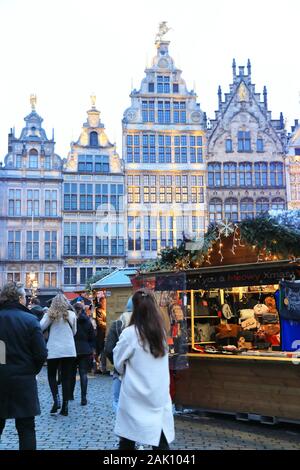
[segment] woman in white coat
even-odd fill
[[[70,398],[73,363],[76,356],[76,350],[74,336],[77,330],[77,320],[76,315],[65,296],[59,293],[52,301],[50,308],[45,314],[40,323],[43,331],[49,328],[49,335],[47,344],[48,354],[47,362],[48,368],[48,380],[54,402],[50,414],[56,413],[60,407],[60,403],[56,378],[59,365],[61,368],[61,376],[63,399],[63,403],[60,414],[68,416],[68,401]]]
[[[124,329],[113,352],[114,365],[116,369],[122,376],[122,384],[116,418],[115,433],[120,437],[119,450],[134,449],[136,441],[150,445],[154,448],[163,449],[169,449],[169,443],[174,440],[174,423],[172,411],[172,405],[169,390],[170,383],[168,359],[168,351],[163,320],[154,296],[148,289],[139,289],[133,296],[132,300],[133,306],[133,313],[128,327]]]

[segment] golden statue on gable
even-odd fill
[[[246,101],[248,97],[247,89],[244,83],[242,82],[240,86],[238,91],[239,101]]]
[[[30,97],[30,102],[32,110],[35,110],[36,106],[37,99],[36,94],[31,94]]]
[[[159,23],[159,30],[157,34],[156,35],[156,39],[155,37],[156,42],[160,42],[167,33],[167,32],[171,30],[173,28],[168,27],[166,21],[164,21]]]

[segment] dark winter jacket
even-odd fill
[[[32,307],[30,311],[33,315],[35,315],[39,322],[43,317],[44,313],[44,312],[43,308],[39,305],[35,305],[37,306]]]
[[[74,338],[75,339],[75,343],[77,355],[87,355],[92,354],[95,339],[95,335],[93,326],[89,318],[85,313],[81,313],[77,320],[77,332]]]
[[[111,363],[113,364],[113,350],[115,347],[118,341],[122,331],[122,324],[121,320],[116,320],[114,321],[113,321],[108,332],[105,344],[105,353]]]
[[[0,348],[2,352],[0,355],[0,418],[18,418],[31,417],[40,414],[36,376],[41,369],[47,357],[47,349],[39,322],[30,312],[27,308],[20,304],[9,304],[0,306]]]

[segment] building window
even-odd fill
[[[188,178],[185,174],[181,176],[175,176],[175,202],[178,203],[188,203],[188,198],[189,200],[188,193]]]
[[[140,163],[140,136],[137,134],[130,134],[128,135],[127,136],[127,162],[130,163],[134,162],[136,163]]]
[[[154,109],[154,100],[143,100],[142,103],[142,118],[143,122],[154,122],[155,118]]]
[[[157,217],[155,216],[144,216],[144,229],[143,233],[144,237],[144,250],[147,251],[157,251]]]
[[[93,185],[91,184],[80,184],[80,203],[79,207],[81,211],[89,211],[93,210]]]
[[[166,176],[160,176],[159,179],[159,202],[162,203],[172,203],[172,178],[171,174]]]
[[[79,155],[78,160],[78,172],[85,173],[92,173],[93,171],[93,156],[91,155]]]
[[[26,259],[29,260],[38,260],[39,258],[39,232],[37,231],[27,231],[26,234],[27,234],[26,245]]]
[[[55,272],[45,272],[44,275],[44,287],[47,288],[56,288],[57,286],[57,273]]]
[[[202,143],[202,136],[190,136],[190,162],[193,163],[201,163],[203,162]]]
[[[175,124],[180,123],[186,123],[186,102],[184,101],[174,101],[173,104],[173,119]]]
[[[171,163],[171,136],[160,134],[158,136],[158,150],[159,154],[158,159],[159,159],[159,163]]]
[[[179,91],[179,84],[177,83],[173,83],[173,93],[178,93]]]
[[[45,216],[48,216],[53,217],[57,216],[57,190],[45,190]]]
[[[203,176],[196,176],[192,175],[191,178],[191,202],[194,203],[203,203],[204,201],[204,183]]]
[[[204,229],[204,217],[196,215],[193,215],[192,218],[192,232],[196,239],[199,239],[200,236],[203,235]]]
[[[51,155],[46,155],[45,157],[44,164],[44,168],[47,170],[51,170],[52,166],[52,162]]]
[[[138,216],[128,216],[128,250],[131,251],[140,251],[141,249],[141,232],[140,217]]]
[[[161,124],[169,124],[171,121],[170,101],[158,101],[158,123]]]
[[[224,186],[229,187],[236,187],[237,185],[237,168],[235,163],[224,163],[223,168],[224,182]]]
[[[208,166],[208,186],[213,188],[216,187],[220,187],[221,185],[221,164],[219,163],[209,163]]]
[[[285,201],[281,198],[273,198],[271,202],[271,209],[274,210],[284,210],[286,207]]]
[[[39,214],[39,198],[40,200],[39,194],[39,190],[27,190],[27,216],[38,216]]]
[[[251,144],[250,131],[238,131],[238,152],[251,152]]]
[[[279,162],[274,162],[270,163],[270,182],[271,186],[282,187],[283,185],[283,164]]]
[[[142,138],[143,146],[143,163],[156,163],[156,154],[155,139],[155,135],[153,134],[147,135],[149,134],[143,134]]]
[[[64,284],[67,285],[76,285],[77,283],[77,268],[64,268]]]
[[[225,148],[227,153],[233,152],[233,150],[232,139],[226,139],[225,144]]]
[[[45,260],[56,260],[57,258],[57,232],[55,231],[46,231],[45,234]]]
[[[22,155],[16,155],[16,167],[17,169],[21,169],[22,167]]]
[[[175,158],[175,163],[187,163],[187,137],[186,135],[183,135],[179,136],[175,136],[174,138]]]
[[[81,285],[85,285],[89,278],[90,279],[93,275],[93,268],[80,268],[80,283]]]
[[[64,255],[76,255],[78,254],[77,243],[77,224],[76,222],[73,222],[69,223],[64,223]]]
[[[238,203],[237,199],[233,198],[227,198],[225,201],[224,205],[225,211],[225,219],[229,221],[235,222],[238,221]]]
[[[253,199],[249,198],[243,198],[240,203],[240,208],[241,220],[253,218],[254,216],[254,203]]]
[[[167,247],[173,247],[174,245],[174,218],[171,216],[161,216],[159,217],[159,221],[160,227],[159,225],[160,241],[160,248],[162,249]]]
[[[150,82],[149,84],[148,82],[148,92],[152,93],[153,91],[154,93],[154,82]]]
[[[255,186],[258,187],[267,187],[268,185],[268,172],[267,163],[261,162],[257,162],[259,163],[255,163],[254,167],[255,171]]]
[[[258,138],[257,141],[256,148],[257,152],[264,152],[264,142],[262,138]]]
[[[111,224],[110,235],[111,233],[111,255],[114,256],[123,256],[124,254],[125,245],[124,240],[124,224],[119,222],[116,222]]]
[[[8,231],[8,259],[11,260],[20,260],[21,258],[21,232],[19,231]]]
[[[100,237],[96,237],[96,256],[100,256],[98,255],[104,256],[108,256],[109,254],[109,240],[108,236],[104,236]],[[107,227],[107,231],[105,227],[103,230],[108,233],[108,225]]]
[[[80,223],[80,255],[93,255],[93,223]]]
[[[94,131],[90,132],[89,136],[90,146],[93,147],[98,147],[98,133]]]
[[[19,189],[9,189],[8,211],[8,216],[20,216],[21,214],[21,190]]]
[[[106,207],[102,207],[108,205],[108,184],[96,184],[95,187],[95,210],[102,210],[108,208]]]
[[[38,169],[38,154],[37,150],[33,149],[32,148],[29,152],[29,169]]]
[[[114,206],[115,211],[118,212],[122,210],[123,210],[124,187],[122,184],[111,184],[110,187],[110,193],[111,191],[110,199],[110,203],[113,208]]]
[[[8,272],[7,275],[7,282],[20,282],[21,280],[21,273],[19,272]]]
[[[240,163],[239,166],[239,185],[242,187],[248,187],[252,186],[252,164],[250,163]]]
[[[29,289],[33,288],[34,286],[39,284],[39,273],[37,272],[33,273],[31,272],[27,272],[25,278],[25,287]]]
[[[64,210],[69,211],[77,210],[77,184],[75,183],[65,183],[64,186]]]
[[[164,76],[160,75],[158,76],[157,77],[157,93],[170,93],[170,77],[168,76]]]
[[[256,202],[256,213],[259,214],[266,213],[269,209],[269,200],[266,198],[258,198]]]
[[[105,155],[96,155],[95,158],[95,165],[94,169],[95,173],[109,173],[110,169],[109,164],[109,156]]]
[[[128,189],[127,187],[128,193],[128,203],[140,203],[140,176],[136,176],[130,175],[128,177]]]
[[[300,148],[295,148],[295,155],[300,155]]]
[[[144,203],[156,203],[156,176],[150,175],[144,175],[144,183],[143,187],[144,197]]]

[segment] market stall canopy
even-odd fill
[[[132,285],[130,278],[130,276],[134,276],[137,272],[137,269],[133,268],[125,268],[123,269],[119,269],[101,279],[92,285],[91,288],[97,290],[103,290],[111,288],[120,287],[131,287]]]

